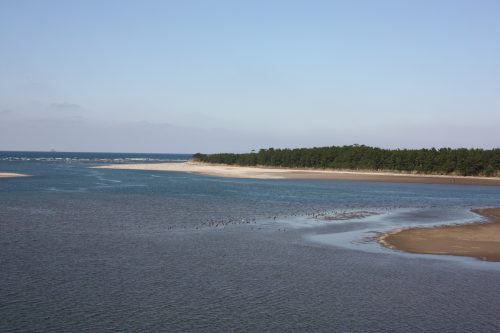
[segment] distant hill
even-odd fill
[[[398,149],[394,150],[384,149],[362,145],[350,145],[348,146],[340,146],[305,148],[289,149],[262,149],[258,152],[238,154],[229,153],[207,154],[198,153],[193,156],[194,160],[203,162],[247,166],[266,166],[296,168],[306,168],[393,171],[413,173],[438,174],[470,176],[499,176],[500,164],[500,149],[496,148],[491,150],[462,148],[458,149],[445,148],[435,149]]]

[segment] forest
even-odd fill
[[[198,153],[193,155],[193,160],[202,162],[246,166],[262,166],[296,168],[306,168],[379,171],[392,171],[412,173],[471,176],[498,176],[500,168],[500,148],[492,149],[468,149],[464,148],[454,149],[449,148],[411,149],[385,149],[356,144],[355,145],[307,148],[287,149],[277,149],[271,148],[239,154],[231,153],[204,154]]]

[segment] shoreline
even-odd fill
[[[23,177],[28,177],[29,175],[17,173],[9,172],[0,172],[0,178],[6,178]]]
[[[418,227],[394,230],[378,238],[378,242],[385,247],[410,253],[421,254],[446,255],[470,257],[486,261],[500,262],[500,208],[496,208],[474,209],[473,212],[489,219],[488,221],[480,221],[473,223],[432,227]]]
[[[444,184],[481,185],[500,186],[500,177],[472,177],[441,175],[415,174],[388,172],[373,172],[363,171],[304,169],[281,168],[234,166],[230,165],[212,164],[188,161],[180,163],[153,163],[131,164],[115,164],[98,166],[93,168],[108,169],[137,170],[166,171],[186,172],[209,176],[236,178],[263,179],[293,179],[348,180],[411,183]]]

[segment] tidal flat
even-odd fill
[[[17,158],[0,158],[0,169],[33,175],[25,178],[5,178],[0,183],[0,261],[0,330],[4,332],[104,330],[133,331],[248,331],[252,332],[315,331],[385,332],[389,331],[496,332],[500,327],[500,284],[500,265],[471,258],[413,254],[387,249],[377,242],[378,235],[395,229],[475,222],[479,217],[469,209],[499,206],[500,188],[492,186],[399,183],[313,179],[250,179],[208,176],[190,173],[140,170],[95,169],[102,165],[133,162],[132,158],[164,163],[190,158],[182,155],[151,155],[131,156],[116,154],[31,155],[20,152]]]

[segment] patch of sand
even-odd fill
[[[489,208],[485,209],[473,210],[477,213],[490,218],[489,222],[427,228],[414,228],[398,230],[385,235],[379,238],[379,242],[385,246],[402,251],[413,253],[444,255],[464,256],[473,257],[483,260],[492,261],[500,261],[500,208]]]
[[[16,173],[4,172],[0,172],[0,178],[4,178],[19,177],[24,177],[28,176],[28,175]]]
[[[137,164],[117,164],[100,166],[95,168],[110,169],[142,170],[187,172],[211,176],[237,178],[272,179],[327,179],[350,180],[414,183],[448,184],[481,185],[493,185],[500,186],[500,177],[468,177],[436,175],[407,174],[401,173],[351,171],[331,170],[307,169],[276,168],[262,167],[251,167],[220,165],[201,163],[189,161],[182,163],[159,163]]]

